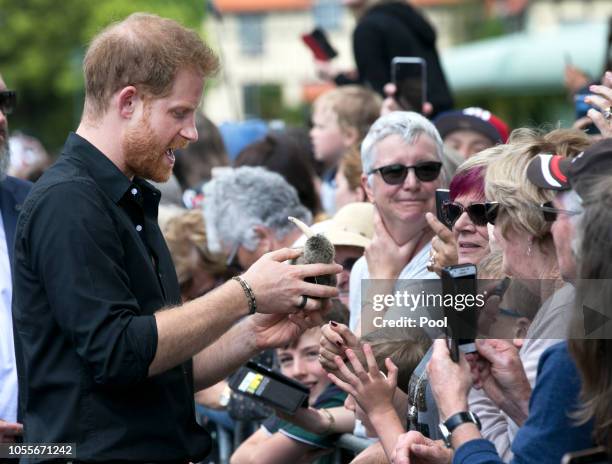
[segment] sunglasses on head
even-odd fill
[[[559,214],[565,214],[569,216],[576,216],[582,213],[579,211],[574,211],[556,208],[554,207],[552,202],[551,201],[543,203],[539,206],[540,211],[542,211],[545,221],[550,222],[555,222]]]
[[[490,202],[474,203],[466,207],[456,202],[444,202],[442,205],[442,213],[447,224],[452,228],[461,215],[465,212],[467,212],[469,219],[477,226],[485,226],[487,222],[491,222],[489,218],[491,210],[496,210],[497,203]]]
[[[407,176],[409,169],[414,169],[415,175],[421,182],[430,182],[436,180],[440,173],[442,166],[442,162],[428,161],[409,166],[398,164],[393,164],[373,169],[367,174],[372,174],[379,172],[386,184],[393,185],[399,185],[403,183]]]
[[[0,91],[0,111],[6,115],[10,114],[14,111],[16,104],[16,92],[9,90]]]

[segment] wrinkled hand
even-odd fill
[[[322,327],[321,333],[319,353],[319,360],[324,369],[329,372],[333,373],[342,380],[346,381],[338,370],[335,360],[335,356],[339,356],[344,359],[346,350],[350,349],[361,355],[362,351],[360,341],[353,332],[344,324],[334,322],[330,322]]]
[[[250,267],[242,276],[247,283],[251,286],[257,302],[257,311],[261,313],[294,313],[300,310],[298,306],[302,301],[302,295],[326,299],[338,296],[338,290],[334,287],[305,282],[304,278],[328,274],[336,274],[342,272],[342,267],[337,264],[320,264],[292,265],[284,261],[297,258],[303,251],[285,248],[265,254]],[[325,300],[308,298],[304,311],[320,310]]]
[[[367,262],[370,279],[381,279],[394,280],[398,278],[402,270],[410,260],[414,253],[417,241],[413,240],[401,246],[397,244],[387,230],[377,209],[375,207],[374,214],[374,232],[372,240],[366,247],[364,254]]]
[[[328,374],[329,378],[341,389],[353,397],[369,417],[379,414],[384,414],[390,411],[396,412],[393,405],[393,397],[397,384],[397,375],[398,369],[388,357],[385,361],[389,377],[385,377],[378,367],[370,345],[366,343],[362,348],[367,362],[367,372],[352,350],[347,350],[346,354],[353,368],[354,373],[350,371],[340,356],[336,356],[335,360],[339,370],[347,381],[342,380],[333,374]]]
[[[418,432],[414,431],[410,431],[401,435],[398,439],[395,450],[393,464],[448,464],[451,462],[453,455],[452,451],[440,443],[430,439]]]
[[[385,98],[382,103],[380,115],[383,116],[391,112],[396,111],[403,111],[403,110],[395,99],[396,85],[392,83],[387,83],[384,87]],[[428,116],[433,113],[433,108],[432,103],[426,102],[423,104],[422,113],[423,115]]]
[[[430,272],[434,272],[439,275],[444,267],[454,265],[458,263],[457,244],[451,230],[450,230],[441,222],[437,218],[433,213],[429,212],[425,216],[428,224],[435,234],[431,242],[432,246],[430,258],[427,268]]]
[[[14,443],[16,438],[23,435],[23,425],[20,423],[8,422],[0,419],[0,443]]]
[[[433,352],[427,367],[428,378],[437,404],[441,419],[445,420],[453,414],[467,410],[467,398],[469,390],[472,385],[472,377],[470,373],[470,368],[464,354],[460,352],[460,356],[458,364],[452,361],[445,339],[435,339],[433,345]]]
[[[523,423],[528,414],[528,405],[531,394],[531,388],[516,347],[509,340],[491,339],[477,339],[476,344],[479,356],[479,360],[472,365],[472,373],[475,387],[483,389],[489,398],[501,409],[511,416],[519,425]]]
[[[323,322],[323,315],[329,308],[332,303],[328,300],[323,300],[323,307],[319,310],[303,311],[293,314],[256,314],[250,317],[251,331],[255,338],[255,343],[259,351],[270,348],[283,347],[295,340],[305,331],[313,327],[320,326]]]
[[[604,138],[612,137],[612,117],[605,118],[604,115],[612,113],[612,71],[607,71],[602,80],[602,85],[593,85],[588,88],[594,94],[585,97],[585,102],[597,107],[600,111],[591,108],[586,115],[591,119],[593,123],[599,130]]]

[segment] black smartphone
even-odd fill
[[[308,407],[309,389],[300,383],[280,373],[259,364],[249,361],[246,365],[240,368],[231,378],[229,382],[229,388],[236,392],[253,398],[273,407],[281,410],[290,414],[294,414],[299,407]]]
[[[422,113],[423,104],[425,103],[427,94],[426,83],[426,64],[425,60],[419,57],[393,57],[391,65],[391,73],[392,81],[396,87],[395,99],[402,109],[415,112]]]
[[[450,193],[449,189],[436,189],[435,195],[436,201],[436,213],[438,220],[444,224],[448,229],[452,229],[451,225],[450,225],[446,216],[443,211],[442,205],[446,202],[450,201]]]
[[[337,52],[329,41],[323,29],[319,28],[315,28],[311,33],[302,35],[302,40],[310,49],[313,53],[316,59],[323,61],[329,61],[337,56]]]
[[[600,446],[601,447],[592,448],[576,452],[567,453],[562,457],[561,464],[607,464],[612,463],[612,459],[607,453],[605,448]]]
[[[473,264],[463,264],[444,267],[441,273],[442,291],[446,301],[447,295],[453,295],[454,306],[446,309],[446,333],[452,360],[458,363],[460,350],[465,353],[476,352],[475,339],[477,332],[478,314],[476,306],[477,297],[477,267]]]

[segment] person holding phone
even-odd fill
[[[394,57],[401,56],[419,57],[425,60],[427,67],[427,92],[426,100],[433,105],[433,114],[452,109],[453,99],[441,66],[436,46],[436,32],[419,11],[407,2],[382,0],[343,0],[343,4],[349,8],[357,20],[357,25],[353,33],[353,49],[355,61],[357,65],[357,79],[346,73],[337,72],[329,62],[317,61],[319,76],[327,80],[333,80],[338,85],[360,83],[369,86],[383,97],[383,87],[391,80],[391,62]]]

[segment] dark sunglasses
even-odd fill
[[[452,228],[461,215],[466,211],[471,221],[477,226],[485,226],[489,220],[488,212],[494,208],[495,203],[490,203],[486,202],[482,203],[474,203],[466,207],[458,203],[452,202],[443,202],[442,209],[443,216],[447,224]]]
[[[486,217],[487,222],[493,225],[495,225],[499,212],[500,208],[500,206],[498,202],[489,202],[485,204],[487,204]]]
[[[565,214],[571,216],[575,216],[581,214],[581,212],[577,211],[566,210],[557,208],[554,207],[552,202],[551,201],[543,203],[539,207],[540,211],[542,211],[545,221],[550,222],[554,222],[559,214]]]
[[[423,162],[412,166],[408,166],[400,164],[393,164],[374,169],[373,169],[367,174],[373,174],[379,171],[385,183],[391,185],[400,185],[405,181],[409,169],[414,169],[415,174],[418,179],[423,182],[430,182],[436,180],[440,173],[442,166],[442,162],[429,161],[427,162]]]
[[[17,95],[15,91],[6,90],[4,91],[0,91],[0,111],[6,115],[10,114],[15,110],[16,104]]]

